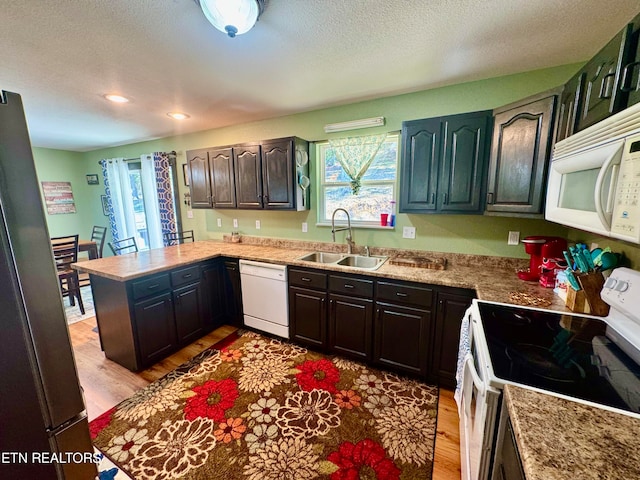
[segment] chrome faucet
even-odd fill
[[[335,233],[338,231],[348,230],[348,234],[346,235],[345,239],[348,245],[347,249],[347,253],[352,255],[352,250],[355,245],[353,238],[352,230],[350,222],[350,217],[348,211],[343,208],[338,208],[333,211],[331,222],[332,228],[332,238],[335,243]],[[344,227],[336,228],[335,225],[335,216],[338,211],[342,211],[346,214],[347,218],[348,226]]]

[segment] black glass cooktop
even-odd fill
[[[607,336],[607,324],[601,320],[579,316],[478,302],[478,306],[491,360],[495,375],[501,379],[531,386],[640,414],[640,367]]]

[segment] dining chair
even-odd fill
[[[130,237],[122,240],[115,240],[112,242],[108,242],[108,245],[114,255],[122,255],[124,254],[138,252],[138,248],[134,237]]]
[[[98,226],[94,226],[91,235],[91,240],[96,242],[98,254],[98,258],[103,258],[103,250],[106,237],[107,227]]]
[[[74,307],[76,298],[80,311],[84,316],[85,311],[80,289],[80,285],[78,272],[70,266],[78,261],[78,235],[72,235],[63,237],[52,237],[51,240],[52,249],[57,271],[60,289],[63,297],[69,297],[70,303]]]
[[[187,242],[195,242],[193,230],[186,230],[188,231],[174,232],[168,232],[163,234],[165,246],[175,245]]]

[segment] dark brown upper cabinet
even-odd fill
[[[640,14],[632,22],[632,32],[630,44],[630,56],[629,60],[624,66],[622,70],[621,89],[628,95],[627,106],[630,106],[640,102]]]
[[[464,114],[403,122],[402,131],[401,182],[399,209],[401,213],[482,213],[484,190],[484,175],[486,171],[491,125],[491,110]]]
[[[547,170],[552,148],[556,106],[559,91],[546,92],[494,110],[494,121],[492,145],[488,173],[486,211],[511,213],[540,214],[543,210]]]
[[[623,91],[622,76],[623,68],[630,62],[633,25],[631,23],[626,26],[578,72],[578,75],[585,73],[585,85],[581,111],[577,121],[577,131],[581,130],[625,108],[628,95]]]
[[[557,118],[557,125],[556,142],[563,140],[573,134],[577,131],[577,123],[582,107],[582,100],[586,74],[580,71],[565,84],[559,100]]]
[[[308,208],[309,189],[302,189],[298,184],[298,176],[303,175],[308,176],[308,162],[296,162],[296,158],[308,158],[308,142],[295,137],[289,137],[260,142],[188,151],[187,155],[190,171],[190,188],[193,208],[225,208],[258,209],[301,210]],[[304,202],[302,195],[308,195]]]

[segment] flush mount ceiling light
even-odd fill
[[[191,117],[187,114],[180,112],[168,112],[167,115],[168,116],[174,119],[179,120],[184,120],[189,118]]]
[[[104,98],[112,102],[117,103],[126,103],[131,102],[129,101],[131,100],[126,97],[120,95],[114,94],[106,94],[105,93]]]
[[[384,126],[385,122],[385,118],[381,116],[379,117],[375,117],[363,119],[344,122],[339,123],[325,124],[324,129],[325,133],[329,133],[336,132],[366,128],[381,126]]]
[[[245,33],[253,27],[264,10],[265,4],[265,0],[195,0],[200,6],[206,18],[214,27],[222,32],[227,33],[229,37],[234,37]]]

